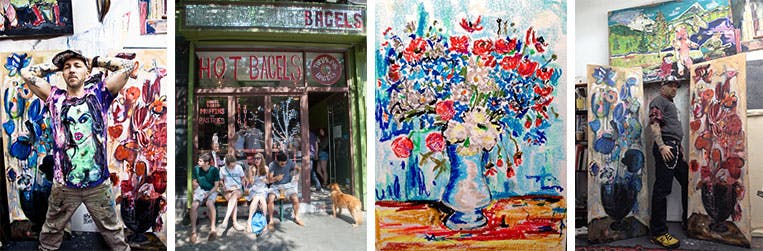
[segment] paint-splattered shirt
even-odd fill
[[[55,159],[54,170],[54,178],[55,182],[71,188],[89,188],[99,185],[109,178],[106,147],[107,139],[107,113],[110,105],[116,96],[108,91],[103,81],[97,83],[85,86],[81,97],[69,96],[66,90],[53,86],[46,102],[51,115],[51,123],[53,131],[53,155]]]

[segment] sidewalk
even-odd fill
[[[182,224],[184,210],[178,209],[175,233],[176,239],[175,250],[303,250],[307,251],[320,250],[366,250],[367,240],[366,236],[368,220],[363,211],[364,223],[356,227],[351,227],[353,221],[346,209],[334,219],[330,214],[331,205],[327,195],[313,193],[311,204],[302,203],[300,206],[301,218],[305,224],[304,228],[299,226],[292,221],[291,206],[285,209],[283,222],[279,224],[277,205],[274,217],[275,229],[258,237],[254,234],[235,230],[230,222],[225,230],[219,229],[223,217],[217,217],[218,233],[217,239],[211,242],[207,241],[210,228],[208,218],[203,218],[198,221],[197,229],[198,243],[194,245],[189,242],[190,236],[190,224]],[[243,225],[247,220],[246,213],[240,213],[237,221]],[[181,198],[177,203],[182,206],[185,200]],[[218,211],[225,210],[225,206],[218,206]],[[242,205],[239,210],[247,208]]]

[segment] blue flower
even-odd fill
[[[11,53],[11,55],[7,57],[7,63],[6,61],[5,68],[10,71],[9,72],[9,76],[14,76],[19,73],[21,69],[26,67],[30,64],[31,60],[31,56],[30,58],[26,53],[21,54]]]

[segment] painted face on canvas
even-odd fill
[[[83,104],[76,105],[70,108],[65,118],[66,123],[65,124],[69,129],[70,134],[71,132],[71,137],[76,145],[80,145],[93,136],[92,127],[93,129],[93,120],[92,115],[89,111],[86,103],[81,103]]]

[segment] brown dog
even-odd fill
[[[356,223],[351,226],[355,227],[360,224],[362,224],[361,203],[359,199],[353,196],[348,194],[344,194],[337,183],[332,183],[329,187],[331,191],[331,196],[333,204],[332,207],[333,217],[336,217],[337,213],[341,214],[342,208],[347,208],[355,222]]]

